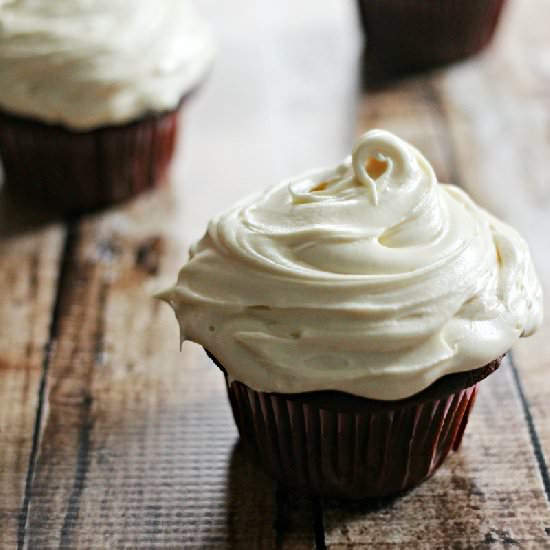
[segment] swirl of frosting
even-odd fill
[[[322,170],[283,182],[264,193],[247,198],[210,223],[206,236],[192,247],[190,261],[181,269],[176,286],[160,295],[174,307],[184,338],[200,343],[224,365],[230,376],[257,390],[290,393],[329,389],[386,401],[412,396],[446,374],[479,368],[507,351],[518,337],[532,333],[542,318],[541,291],[526,244],[516,231],[475,205],[465,193],[454,186],[439,184],[428,161],[415,148],[388,132],[374,129],[360,138],[351,157],[334,169]]]
[[[59,123],[77,130],[84,130],[104,125],[121,124],[151,112],[159,112],[175,108],[184,94],[191,89],[204,74],[211,62],[213,51],[211,33],[187,0],[0,0],[0,107],[12,113],[32,117],[50,123]]]

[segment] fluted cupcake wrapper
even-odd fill
[[[77,132],[58,125],[51,125],[0,112],[0,156],[4,169],[6,184],[15,192],[37,202],[46,202],[68,212],[76,212],[90,210],[125,200],[162,183],[174,151],[180,107],[172,111],[146,117],[134,122],[118,126],[107,126],[84,132]]]
[[[441,464],[451,449],[458,449],[477,393],[477,384],[440,398],[417,403],[406,402],[402,407],[397,401],[394,407],[377,410],[338,410],[321,407],[303,400],[288,398],[282,394],[272,394],[255,391],[240,382],[233,381],[227,385],[228,393],[236,423],[241,436],[254,450],[269,473],[283,484],[315,494],[335,498],[360,499],[386,496],[398,493],[414,486],[431,476]]]
[[[366,34],[367,63],[385,65],[387,73],[427,68],[440,65],[461,59],[480,51],[489,43],[495,31],[506,0],[358,0],[361,21]]]

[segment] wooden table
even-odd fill
[[[418,145],[433,162],[440,179],[462,185],[480,203],[519,228],[529,243],[550,303],[550,4],[545,0],[511,0],[496,41],[484,55],[450,68],[374,89],[370,80],[362,90],[358,73],[361,42],[354,3],[340,0],[260,2],[202,0],[201,6],[218,33],[219,55],[209,80],[188,106],[182,151],[174,169],[172,187],[103,213],[66,221],[0,196],[0,544],[1,548],[315,548],[504,548],[550,548],[550,319],[536,336],[517,345],[502,368],[484,383],[461,450],[452,456],[431,480],[397,500],[353,505],[311,499],[284,490],[257,468],[240,448],[225,396],[222,377],[197,346],[187,343],[179,353],[177,325],[169,308],[150,297],[154,291],[174,281],[191,243],[203,233],[208,219],[239,197],[299,171],[335,163],[348,154],[355,134],[372,127],[385,127]]]

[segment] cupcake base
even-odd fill
[[[366,35],[367,64],[378,67],[385,66],[387,72],[400,73],[430,68],[462,59],[479,52],[491,41],[506,0],[358,0],[360,19]]]
[[[415,396],[400,401],[377,401],[334,391],[288,394],[258,392],[237,381],[228,383],[227,390],[236,424],[242,438],[253,450],[266,470],[282,484],[321,496],[346,499],[364,499],[394,495],[417,485],[432,475],[442,463],[451,449],[458,450],[477,392],[477,383],[498,368],[501,362],[500,358],[483,367],[472,371],[446,376]],[[223,367],[209,354],[224,373]]]
[[[145,190],[151,189],[163,182],[175,147],[180,106],[175,110],[145,117],[137,121],[118,126],[107,126],[83,132],[77,132],[58,125],[51,125],[0,112],[0,154],[7,188],[36,202],[47,203],[65,212],[75,213],[94,209],[123,201]]]

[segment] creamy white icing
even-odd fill
[[[381,400],[401,399],[415,394],[446,374],[479,368],[507,351],[518,337],[531,334],[542,320],[542,293],[525,243],[516,231],[484,211],[456,186],[439,184],[429,163],[415,148],[388,132],[374,129],[360,138],[350,158],[336,168],[305,174],[246,199],[210,223],[207,233],[191,250],[189,262],[181,269],[176,286],[161,295],[175,310],[183,338],[204,345],[224,366],[231,377],[257,390],[289,393],[330,389]]]
[[[168,110],[176,107],[183,95],[195,85],[210,65],[213,49],[210,31],[187,0],[0,0],[0,107],[10,112],[83,130],[103,125],[119,124],[138,118],[147,113]]]

